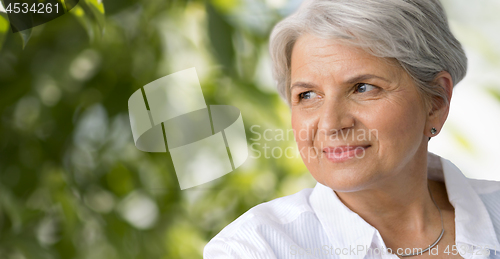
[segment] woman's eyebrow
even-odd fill
[[[291,87],[289,88],[292,89],[295,87],[299,87],[308,89],[315,88],[316,86],[315,84],[304,82],[299,81],[294,83],[293,83]]]
[[[378,76],[371,74],[363,74],[351,78],[345,81],[344,84],[352,84],[371,79],[375,78],[378,79],[382,80],[388,83],[391,83],[388,79]],[[294,83],[293,83],[290,89],[292,89],[295,87],[299,87],[309,89],[317,87],[315,84],[306,82],[299,81]]]
[[[345,80],[345,84],[352,84],[360,82],[366,80],[374,78],[382,80],[388,83],[392,83],[389,80],[382,77],[371,74],[362,74],[349,79],[346,82]]]

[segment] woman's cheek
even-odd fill
[[[292,111],[292,127],[294,131],[294,135],[296,143],[302,158],[306,161],[309,161],[310,152],[309,151],[314,145],[313,139],[314,135],[314,130],[315,126],[313,124],[313,120],[310,118],[305,118],[301,113]]]

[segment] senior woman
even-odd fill
[[[447,117],[453,88],[466,74],[467,60],[461,45],[450,32],[442,5],[436,0],[313,0],[301,6],[299,10],[276,25],[271,35],[270,49],[274,67],[274,75],[280,92],[290,105],[295,136],[303,161],[317,182],[315,187],[253,207],[225,228],[206,245],[204,252],[204,258],[394,258],[412,256],[423,258],[500,258],[500,182],[467,179],[457,167],[447,160],[428,154],[428,140],[439,133]]]

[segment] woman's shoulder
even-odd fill
[[[240,255],[246,254],[245,258],[265,258],[261,256],[272,252],[269,242],[275,238],[281,239],[293,234],[287,230],[290,226],[301,225],[305,222],[309,222],[315,218],[314,212],[309,203],[309,197],[313,189],[309,187],[294,194],[274,199],[270,201],[259,204],[250,209],[228,225],[209,241],[204,250],[204,258],[244,258]],[[269,237],[270,234],[273,238]]]
[[[224,228],[216,237],[229,236],[245,227],[253,227],[257,225],[279,225],[288,223],[294,220],[302,214],[306,212],[313,212],[313,211],[309,203],[309,197],[313,189],[311,188],[306,188],[294,194],[274,199],[270,201],[259,204],[251,208]]]
[[[493,224],[497,230],[500,230],[500,181],[485,180],[479,179],[473,179],[469,178],[468,181],[479,197],[484,205],[486,209],[488,214],[489,214]],[[499,234],[498,234],[500,239],[500,232]]]
[[[453,163],[447,159],[441,158],[440,160],[442,164],[438,166],[440,169],[438,174],[441,174],[441,179],[444,172],[453,172],[457,174],[452,174],[452,178],[459,176],[458,177],[466,179],[467,185],[471,186],[475,193],[481,196],[485,196],[500,197],[500,181],[480,179],[471,178],[465,174]],[[499,203],[500,205],[500,199],[498,199]]]
[[[500,197],[500,181],[489,180],[481,179],[467,178],[470,184],[476,192],[480,195],[497,195],[497,197]]]

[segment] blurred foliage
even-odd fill
[[[4,12],[0,19],[0,102],[0,258],[121,258],[200,258],[205,244],[226,225],[256,204],[313,186],[313,182],[296,152],[293,134],[289,131],[282,137],[277,129],[290,129],[288,108],[273,89],[267,45],[269,33],[274,23],[294,8],[282,1],[205,1],[123,0],[118,1],[80,0],[79,4],[66,15],[33,29],[23,37],[11,33]],[[131,134],[127,106],[130,95],[142,86],[161,77],[195,65],[207,104],[224,104],[236,106],[241,110],[252,152],[246,163],[235,171],[209,184],[180,191],[169,153],[144,153],[135,148]],[[288,156],[274,159],[279,150],[271,154],[273,147],[290,148]],[[268,128],[265,137],[275,139],[267,142],[261,135]],[[254,158],[260,151],[263,157]]]

